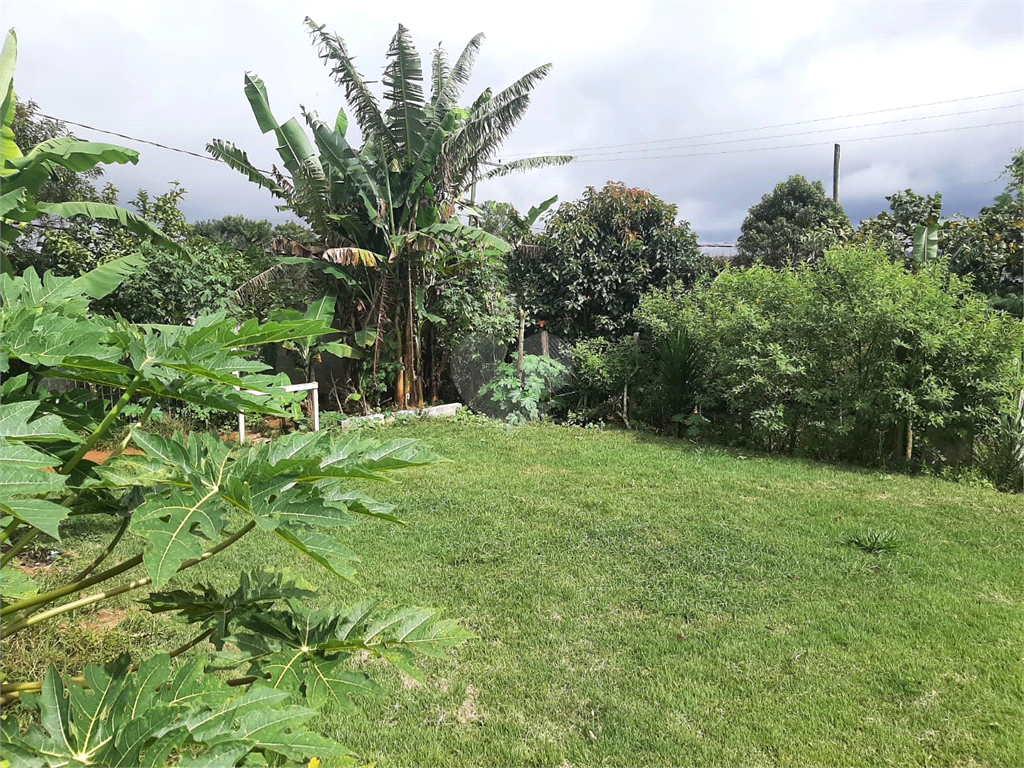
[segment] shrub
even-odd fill
[[[617,341],[610,341],[602,337],[577,342],[572,349],[574,387],[567,397],[569,407],[573,410],[586,411],[591,410],[613,399],[621,400],[624,391],[628,388],[635,390],[647,379],[648,368],[646,351],[631,337]]]
[[[1003,411],[982,430],[975,442],[974,449],[974,464],[977,472],[999,490],[1020,493],[1024,490],[1024,390],[1014,402],[1008,401],[1005,405]]]
[[[861,246],[843,246],[828,252],[821,263],[774,270],[759,265],[747,270],[727,270],[712,283],[685,295],[679,292],[654,292],[642,300],[637,319],[657,339],[684,328],[705,356],[704,385],[698,401],[728,438],[771,451],[804,452],[821,457],[873,463],[912,455],[922,457],[922,436],[939,429],[968,439],[996,419],[1008,394],[1020,390],[1015,365],[1021,331],[1021,323],[994,311],[940,260],[912,274],[877,250]]]

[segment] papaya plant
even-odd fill
[[[278,540],[338,577],[353,580],[358,557],[332,534],[361,516],[396,522],[393,510],[348,486],[351,480],[383,480],[396,469],[430,463],[434,455],[411,441],[370,443],[355,435],[297,433],[264,445],[233,448],[209,433],[165,438],[145,431],[145,419],[159,399],[170,398],[216,409],[283,415],[288,396],[243,350],[263,344],[321,335],[331,330],[321,319],[239,324],[222,314],[198,319],[194,327],[138,326],[90,314],[87,302],[113,290],[139,264],[128,257],[78,277],[0,276],[3,305],[0,309],[0,459],[3,463],[0,534],[3,544],[0,638],[7,639],[126,592],[157,590],[141,600],[154,613],[172,612],[198,627],[195,637],[179,649],[132,664],[125,658],[70,678],[51,668],[42,681],[3,682],[3,705],[19,700],[39,711],[40,723],[23,734],[11,720],[3,725],[4,756],[14,764],[160,765],[172,756],[183,764],[234,764],[254,750],[270,762],[344,756],[346,750],[306,730],[303,724],[328,700],[350,707],[349,695],[376,689],[367,676],[350,667],[356,651],[386,658],[410,675],[414,653],[436,654],[468,636],[458,625],[421,608],[386,608],[374,603],[310,610],[300,602],[310,594],[293,583],[258,573],[245,574],[234,592],[217,585],[192,590],[170,589],[179,573],[199,565],[257,530],[273,533]],[[62,524],[71,516],[91,515],[111,520],[110,543],[88,567],[56,587],[43,589],[17,567],[17,556],[40,535],[60,539]],[[146,408],[128,436],[143,455],[117,455],[98,465],[85,456],[116,423],[134,398]],[[81,397],[51,394],[46,386],[54,377],[119,388],[125,394],[105,412]],[[200,654],[176,671],[170,660],[206,641],[222,652],[216,657]],[[121,541],[136,543],[138,552],[111,565],[108,561]],[[240,672],[226,683],[205,673],[214,664]]]
[[[437,655],[468,636],[457,624],[423,608],[389,607],[373,602],[310,609],[302,602],[314,595],[305,587],[276,574],[245,572],[234,591],[221,584],[175,589],[179,573],[198,566],[259,530],[336,576],[352,581],[358,558],[336,535],[359,517],[399,523],[392,510],[351,487],[350,481],[384,481],[392,471],[435,461],[430,451],[411,441],[369,442],[357,435],[295,434],[268,444],[231,447],[212,434],[164,437],[145,431],[150,414],[166,398],[220,411],[283,415],[295,396],[282,390],[286,377],[269,375],[251,351],[264,344],[315,341],[332,330],[322,316],[239,322],[223,313],[198,317],[191,326],[137,325],[92,313],[89,302],[106,297],[145,263],[137,253],[108,262],[78,277],[0,274],[0,636],[2,645],[121,595],[143,592],[141,603],[154,613],[169,613],[196,627],[194,636],[178,648],[136,660],[123,655],[110,663],[69,670],[50,666],[41,680],[10,681],[5,667],[0,685],[2,766],[277,765],[319,761],[332,765],[352,764],[352,755],[342,746],[307,729],[307,724],[328,701],[349,708],[351,695],[374,692],[375,684],[350,662],[356,654],[381,657],[415,677],[414,654]],[[122,157],[117,150],[54,144],[24,164],[8,146],[6,97],[4,115],[4,247],[34,218],[48,211],[31,199],[31,184],[19,174],[48,172],[46,163],[101,162]],[[107,546],[84,569],[57,582],[41,583],[19,568],[19,556],[41,536],[59,541],[67,520],[90,515],[109,529]],[[131,430],[105,462],[91,462],[89,452],[127,420]],[[123,393],[111,406],[86,389],[57,393],[54,379],[112,388]],[[13,68],[13,32],[3,50],[3,73]],[[140,455],[123,455],[130,442]],[[8,177],[22,185],[7,191]],[[20,707],[35,714],[19,718]]]

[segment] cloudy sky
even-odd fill
[[[211,137],[235,141],[263,168],[276,160],[273,138],[260,135],[243,93],[243,74],[249,70],[264,78],[278,120],[299,115],[299,104],[330,117],[345,103],[305,34],[305,15],[343,37],[366,78],[379,79],[390,39],[400,22],[409,28],[425,61],[440,42],[454,59],[477,31],[488,36],[464,94],[467,104],[486,87],[502,88],[541,63],[552,62],[553,73],[537,87],[529,113],[502,150],[502,160],[528,153],[567,152],[580,156],[574,164],[485,183],[478,199],[508,200],[523,209],[554,194],[567,201],[612,179],[650,190],[677,207],[704,242],[733,241],[749,207],[792,173],[820,180],[831,193],[833,142],[842,143],[841,201],[854,223],[887,208],[885,195],[909,187],[921,193],[943,192],[945,213],[975,214],[1005,186],[998,176],[1024,138],[1024,2],[824,2],[634,2],[609,4],[542,2],[444,4],[402,3],[194,1],[68,2],[4,0],[3,23],[19,33],[16,91],[46,114],[200,153]],[[140,165],[107,171],[127,200],[138,187],[157,192],[176,179],[188,190],[184,210],[194,220],[237,214],[281,221],[269,195],[218,163],[74,129],[81,138],[116,141],[141,151]]]

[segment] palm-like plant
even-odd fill
[[[350,288],[360,330],[377,330],[373,356],[375,378],[385,334],[393,338],[402,365],[395,386],[396,402],[422,404],[421,349],[425,291],[468,262],[508,250],[509,245],[479,229],[461,224],[455,215],[462,196],[475,179],[571,161],[567,156],[538,157],[495,166],[485,174],[479,174],[526,111],[531,89],[550,71],[548,64],[535,70],[495,96],[486,90],[468,110],[456,106],[484,36],[474,37],[452,67],[444,50],[438,47],[432,59],[430,97],[424,95],[422,63],[407,30],[401,24],[392,40],[383,77],[385,110],[356,68],[343,40],[307,18],[306,23],[322,58],[341,87],[364,142],[358,149],[347,142],[348,116],[341,109],[332,127],[304,108],[301,112],[313,136],[312,142],[294,117],[280,125],[272,115],[264,83],[252,73],[245,76],[245,92],[262,132],[274,132],[286,173],[275,168],[268,174],[255,168],[245,153],[230,143],[214,139],[207,150],[282,201],[280,206],[306,220],[321,240],[321,246],[299,256],[285,256],[286,264],[310,255]],[[343,271],[324,262],[348,267]]]

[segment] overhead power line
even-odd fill
[[[116,137],[138,143],[156,147],[220,164],[219,160],[210,156],[152,141],[84,124],[74,121],[39,113],[39,116],[45,118],[99,133]],[[247,166],[267,176],[272,172],[253,166]]]
[[[744,153],[825,145],[834,143],[830,140],[786,145],[725,150],[710,152],[648,156],[642,157],[620,158],[606,158],[602,157],[582,159],[576,162],[582,163],[613,162],[697,157]],[[1024,120],[1013,120],[1002,122],[920,131],[848,139],[844,139],[843,143],[874,140],[950,132],[1007,125],[1024,125]]]
[[[775,129],[864,116],[961,102],[1021,93],[1019,89],[972,96],[861,112],[748,128],[723,131],[638,142],[572,148],[556,152],[548,152],[544,154],[570,154],[595,150],[661,144],[749,132]],[[529,156],[536,153],[511,153],[509,157]]]
[[[586,155],[575,161],[579,163],[613,162],[711,156],[816,146],[833,142],[817,142],[726,150],[710,152],[658,155],[650,155],[635,157],[611,157],[607,155],[626,154],[650,150],[637,150],[633,152],[597,153]],[[41,113],[41,117],[96,132],[217,163],[221,162],[210,156],[152,141]],[[994,123],[874,136],[844,139],[844,143],[940,133],[1024,123],[1021,119]],[[990,111],[1006,108],[1024,106],[1021,103],[990,108],[916,118],[910,118],[853,126],[846,129],[869,127],[931,118]],[[715,145],[755,140],[766,140],[845,129],[836,128],[771,136],[732,140],[680,147],[661,147],[657,149],[665,150]],[[914,106],[923,106],[982,98],[992,96],[1018,92],[1011,91]],[[822,118],[818,120],[803,121],[775,126],[804,124],[839,118]],[[710,136],[727,135],[745,130],[761,130],[759,129],[744,129],[705,135]],[[908,109],[914,107],[904,107],[859,114],[871,114],[899,109]],[[266,175],[272,172],[253,166],[249,167]]]
[[[38,113],[40,117],[75,126],[96,132],[121,138],[127,140],[152,146],[172,151],[215,162],[219,162],[214,158],[191,151],[170,146],[156,142],[131,136],[124,134],[91,126],[70,120],[64,119],[41,113]]]
[[[578,155],[577,158],[584,158],[655,152],[677,149],[682,149],[757,141],[765,141],[789,137],[858,129],[862,128],[894,124],[995,111],[1004,109],[1024,107],[1024,102],[994,107],[924,116],[913,117],[848,126],[824,128],[792,133],[731,139],[713,142],[632,150],[622,150],[614,152],[600,152]]]

